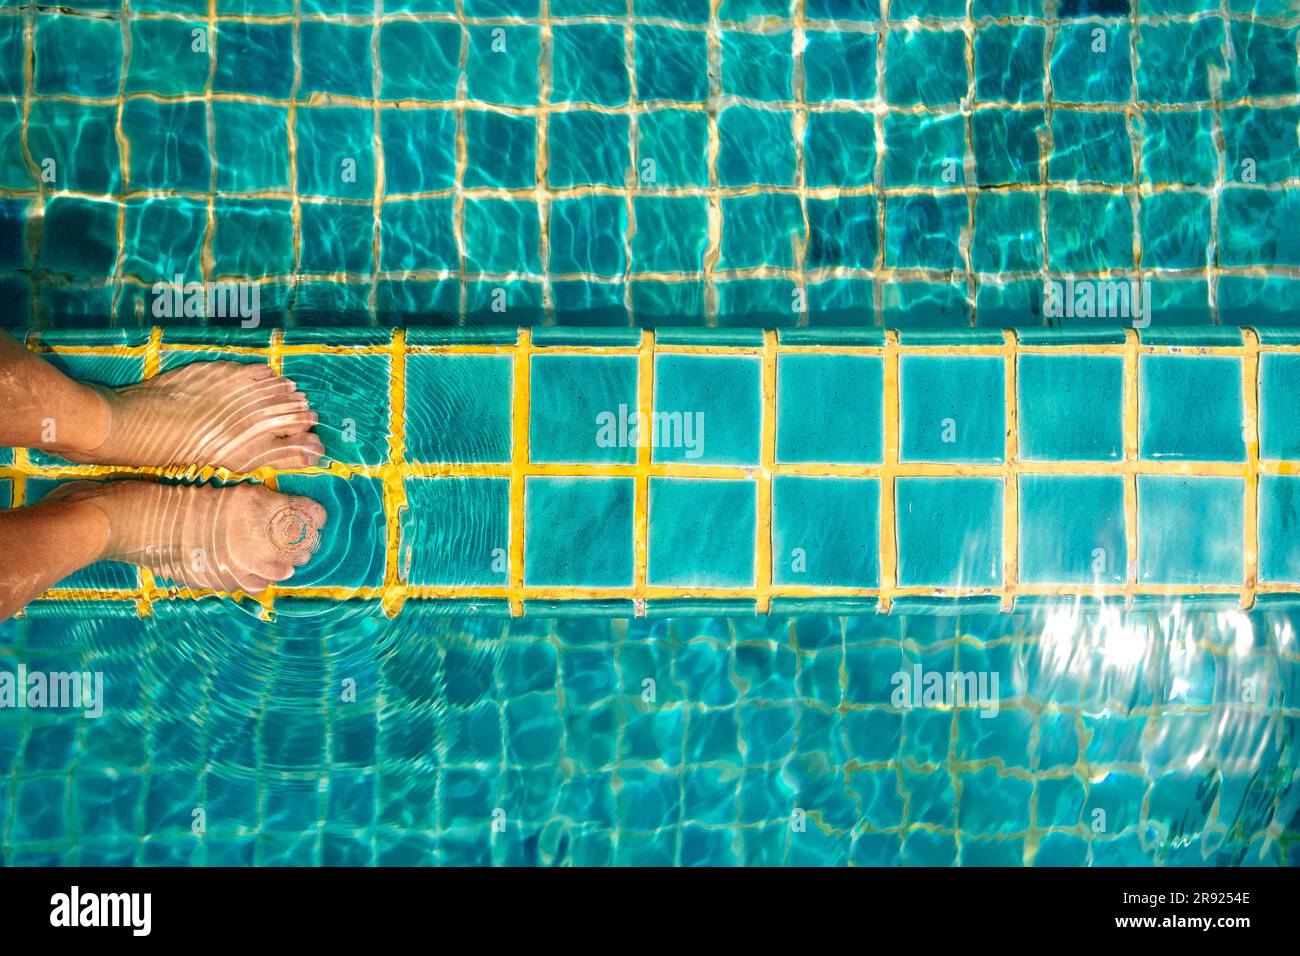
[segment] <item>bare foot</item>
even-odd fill
[[[144,382],[118,389],[94,388],[105,404],[104,426],[78,449],[58,452],[72,462],[136,466],[192,465],[222,467],[241,474],[266,466],[281,468],[314,466],[323,454],[323,445],[311,429],[319,420],[291,379],[275,375],[268,366],[227,361],[200,361],[167,372]]]
[[[131,562],[188,587],[257,594],[271,583],[291,579],[295,568],[307,562],[319,544],[319,532],[326,520],[326,511],[310,498],[285,496],[260,485],[244,484],[227,487],[167,485],[138,479],[108,482],[80,481],[60,486],[44,500],[81,500],[93,504],[107,519],[107,540],[100,559]]]

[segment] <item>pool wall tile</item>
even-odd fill
[[[767,331],[742,328],[423,328],[401,333],[367,327],[267,329],[176,326],[161,330],[42,330],[27,342],[72,374],[116,387],[196,361],[270,362],[295,379],[319,411],[328,455],[321,467],[276,475],[279,490],[318,497],[332,516],[321,551],[276,594],[288,602],[300,593],[379,600],[385,614],[438,601],[435,613],[603,615],[908,612],[1034,609],[1065,601],[1155,608],[1172,599],[1209,607],[1271,605],[1300,595],[1300,565],[1295,556],[1297,439],[1290,410],[1300,372],[1300,338],[1281,329],[1075,328],[1054,337],[1033,330],[801,328]],[[15,504],[33,502],[52,482],[115,473],[28,448],[0,458],[0,483]],[[126,566],[106,566],[54,590],[57,601],[166,602]],[[952,417],[955,442],[927,441]]]

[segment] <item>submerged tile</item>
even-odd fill
[[[876,587],[879,582],[879,480],[871,478],[842,478],[777,475],[772,482],[772,581],[779,585],[851,587]]]
[[[629,478],[566,478],[530,477],[526,479],[526,501],[524,586],[592,588],[627,588],[633,584],[633,480]]]
[[[649,530],[647,583],[653,586],[740,588],[753,587],[755,576],[754,543],[755,539],[757,484],[750,480],[651,478],[649,484]]]
[[[1005,460],[1005,363],[1002,358],[991,356],[940,356],[905,354],[899,360],[900,398],[900,461],[1000,462]]]
[[[1244,480],[1235,478],[1139,475],[1137,480],[1138,506],[1138,578],[1143,584],[1240,585],[1244,571],[1243,562]],[[1204,533],[1207,528],[1215,529],[1213,534]]]

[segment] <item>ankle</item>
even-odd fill
[[[104,445],[108,437],[111,415],[109,402],[110,390],[84,383],[73,383],[73,394],[62,412],[42,421],[41,441],[34,443],[33,447],[52,452],[78,454],[90,453]]]

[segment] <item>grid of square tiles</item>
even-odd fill
[[[246,616],[210,605],[202,611],[264,656],[265,686],[236,683],[246,707],[212,706],[220,690],[167,676],[222,670],[224,646],[193,640],[192,618],[175,608],[157,621],[82,618],[72,637],[65,612],[0,624],[0,666],[103,670],[118,690],[101,720],[32,709],[0,712],[0,858],[8,865],[607,864],[986,865],[1300,864],[1293,752],[1283,726],[1296,718],[1300,679],[1295,632],[1284,614],[1235,615],[1231,628],[1213,614],[1160,620],[1133,614],[1123,627],[1148,653],[1115,660],[1111,622],[1085,616],[829,617],[628,621],[428,621],[427,628],[455,640],[387,642],[381,635],[404,625],[355,615],[317,640],[260,643]],[[997,710],[898,706],[891,675],[916,669],[996,674]],[[328,691],[357,670],[353,641],[391,648],[371,693],[344,704]],[[315,707],[285,709],[279,689],[301,660],[290,644],[330,663],[291,681]],[[191,830],[196,805],[208,810],[206,835]],[[1239,700],[1245,679],[1262,689],[1251,704]],[[393,674],[431,674],[431,683],[414,685]],[[790,827],[792,807],[806,812],[807,828]],[[507,810],[503,833],[491,827],[495,807]],[[641,699],[646,678],[655,681],[655,702]]]
[[[177,0],[136,12],[55,13],[32,6],[0,8],[0,54],[12,68],[0,97],[8,145],[0,180],[4,297],[39,318],[147,314],[153,281],[243,276],[264,283],[268,308],[381,316],[491,314],[523,325],[547,315],[595,323],[711,320],[794,325],[875,316],[884,324],[1022,323],[1040,318],[1045,276],[1141,275],[1152,283],[1155,311],[1180,323],[1241,322],[1251,308],[1293,316],[1300,257],[1287,229],[1300,198],[1296,40],[1300,19],[1282,3],[1196,3],[1190,11],[1090,3],[1043,6],[806,0],[647,0],[504,4],[469,0],[327,14],[286,2],[205,6]],[[45,238],[29,257],[26,221],[40,211]],[[51,184],[41,179],[46,158],[60,170]]]
[[[350,344],[319,345],[324,336],[266,331],[263,345],[218,345],[154,331],[143,344],[42,346],[78,374],[114,385],[202,356],[265,361],[295,377],[313,397],[329,461],[322,467],[255,476],[318,498],[345,517],[291,587],[267,591],[267,612],[278,594],[335,599],[381,598],[390,615],[415,598],[455,612],[653,614],[713,609],[719,612],[921,610],[940,604],[1009,609],[1070,598],[1140,606],[1178,600],[1248,607],[1300,594],[1300,564],[1290,543],[1300,528],[1299,344],[1292,335],[1247,330],[1208,337],[1114,332],[1067,345],[1023,332],[962,339],[867,331],[815,342],[798,333],[731,334],[727,345],[694,333],[523,331],[485,330],[469,342],[435,331],[355,333]],[[51,596],[136,600],[143,612],[177,592],[114,564],[86,570]],[[21,450],[0,471],[15,504],[37,500],[53,481],[114,473]]]

